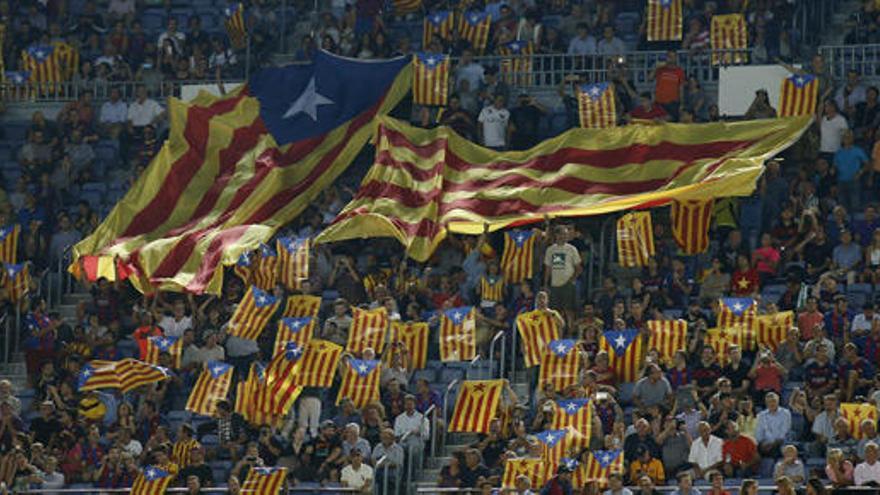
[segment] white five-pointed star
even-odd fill
[[[626,340],[623,335],[618,335],[618,337],[614,340],[615,344],[616,347],[621,348],[625,347],[626,341]]]
[[[611,458],[610,454],[606,452],[603,457],[602,460],[603,463],[606,464],[610,462]]]
[[[590,93],[591,97],[596,98],[600,95],[601,92],[599,88],[595,86],[593,86],[590,91]]]
[[[433,66],[437,61],[435,57],[431,56],[427,58],[426,61],[429,66]]]
[[[480,17],[476,14],[472,14],[470,17],[470,19],[471,23],[475,23],[478,22],[479,18]]]
[[[460,322],[463,316],[463,314],[461,311],[457,311],[453,313],[453,318],[456,322]]]
[[[547,443],[551,443],[552,444],[555,440],[556,438],[554,434],[548,434],[546,437],[546,439]]]
[[[91,376],[92,375],[92,371],[89,369],[85,369],[82,373],[83,377],[87,378]]]
[[[296,330],[300,328],[302,326],[302,322],[299,320],[295,320],[290,324],[290,328],[293,330]]]
[[[433,17],[432,22],[435,24],[439,24],[443,19],[441,15],[437,14],[436,13]]]
[[[317,115],[318,107],[324,105],[330,105],[335,103],[332,100],[322,95],[317,92],[315,78],[312,77],[303,93],[296,99],[287,111],[282,118],[287,119],[295,116],[300,113],[305,113],[314,121],[318,120]]]
[[[519,244],[523,243],[525,239],[525,234],[523,233],[518,233],[515,238],[515,241]]]
[[[168,339],[164,337],[159,340],[159,346],[163,348],[168,347],[170,343],[169,339]]]
[[[732,307],[735,312],[739,312],[742,311],[743,307],[743,306],[740,302],[736,302]]]
[[[259,305],[263,305],[266,304],[267,300],[267,298],[265,295],[261,294],[256,297],[256,301]]]
[[[221,374],[219,373],[223,372],[224,368],[223,366],[217,365],[212,368],[212,372],[216,375]]]
[[[556,349],[557,353],[562,354],[564,354],[568,352],[568,349],[566,345],[561,343],[557,345]]]
[[[149,479],[153,479],[157,477],[158,477],[158,472],[152,467],[148,469],[146,473],[146,477]]]
[[[795,80],[796,84],[799,85],[803,85],[805,80],[803,76],[798,76]]]
[[[566,406],[567,410],[568,410],[573,412],[577,410],[577,406],[575,403],[571,402]]]
[[[365,364],[361,363],[363,364],[358,365],[358,367],[357,368],[360,373],[366,373],[368,368]]]

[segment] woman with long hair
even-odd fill
[[[841,488],[849,486],[853,484],[854,476],[854,468],[852,464],[849,460],[845,459],[842,450],[837,448],[828,449],[825,471],[827,477],[832,483],[835,488]]]

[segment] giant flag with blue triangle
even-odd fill
[[[447,309],[440,312],[440,327],[439,331],[441,360],[445,362],[452,361],[470,361],[476,356],[476,347],[475,312],[472,306]]]
[[[263,69],[252,76],[246,84],[220,97],[203,92],[187,103],[171,97],[168,102],[169,137],[146,171],[94,232],[74,247],[74,264],[81,255],[116,255],[136,269],[130,280],[142,292],[158,289],[220,294],[224,267],[234,264],[242,253],[256,249],[260,243],[269,241],[279,227],[286,225],[304,211],[351,163],[373,133],[372,118],[390,112],[410,90],[412,81],[411,57],[377,61],[349,59],[320,51],[310,63]]]
[[[232,380],[234,370],[232,365],[218,361],[207,362],[204,369],[197,380],[186,403],[185,409],[197,414],[207,416],[215,416],[217,409],[217,402],[222,399],[226,399]]]
[[[265,327],[280,305],[279,298],[270,292],[262,290],[255,286],[251,286],[237,306],[229,322],[226,334],[250,340],[257,340]]]
[[[177,475],[157,466],[148,465],[144,469],[135,479],[130,490],[131,495],[161,495],[165,493],[170,484]]]
[[[352,400],[357,409],[379,400],[379,385],[382,368],[380,360],[365,360],[352,358],[347,361],[348,367],[345,373],[338,394],[336,404],[341,403],[343,399],[347,398]]]
[[[564,393],[566,388],[577,383],[579,376],[580,356],[577,346],[577,341],[569,339],[558,339],[550,342],[544,350],[540,365],[539,382],[542,386],[548,383],[552,384],[555,391],[560,394]]]
[[[607,352],[610,364],[618,381],[623,383],[634,382],[640,378],[639,374],[645,354],[643,340],[638,329],[626,329],[624,330],[608,330],[600,337],[599,346],[600,350]]]

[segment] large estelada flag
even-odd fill
[[[448,432],[465,432],[488,433],[491,422],[497,415],[504,387],[504,380],[466,380],[461,384],[454,410],[449,422]]]
[[[546,464],[554,469],[559,466],[562,459],[578,453],[572,450],[579,450],[573,441],[577,438],[578,434],[569,427],[558,429],[548,429],[534,435],[537,440],[542,444],[543,452],[542,457]]]
[[[471,306],[448,309],[440,312],[440,327],[439,332],[441,361],[470,361],[476,356],[476,330],[475,309]]]
[[[98,256],[84,255],[79,258],[77,264],[71,266],[71,271],[75,277],[91,282],[94,282],[102,278],[119,281],[127,279],[131,272],[129,267],[116,257],[110,256]]]
[[[300,290],[304,281],[308,280],[309,274],[310,239],[306,237],[302,238],[296,238],[284,237],[278,239],[276,248],[278,255],[278,260],[280,271],[280,282],[289,290]]]
[[[296,385],[312,387],[329,388],[332,384],[343,351],[342,347],[332,342],[317,339],[313,339],[306,346],[301,360],[299,369],[295,376],[294,381]]]
[[[206,364],[204,369],[197,380],[186,403],[185,409],[200,415],[213,416],[217,409],[217,401],[226,398],[232,382],[233,372],[233,366],[219,361],[211,361]]]
[[[531,483],[531,488],[543,487],[546,482],[547,467],[543,459],[537,458],[515,458],[513,459],[507,459],[502,480],[502,488],[515,488],[516,480],[519,476],[527,476]]]
[[[719,310],[716,323],[717,328],[725,328],[740,327],[747,331],[754,331],[757,317],[757,302],[751,298],[721,298],[719,302]]]
[[[526,367],[538,366],[547,346],[551,341],[560,339],[559,330],[556,321],[547,311],[539,310],[534,310],[529,312],[522,313],[516,317],[516,326],[521,338],[523,357]]]
[[[567,217],[599,214],[665,204],[670,201],[748,195],[753,192],[765,160],[794,143],[811,122],[805,117],[729,123],[634,125],[598,130],[575,128],[525,151],[499,152],[488,150],[464,139],[447,128],[420,129],[386,117],[380,118],[376,139],[376,158],[353,200],[317,238],[316,242],[389,236],[398,240],[415,260],[426,261],[449,232],[479,235],[487,223],[491,232],[526,221],[540,221],[544,216]]]
[[[571,385],[576,384],[579,378],[580,355],[575,340],[561,339],[549,342],[542,356],[539,372],[539,384],[551,383],[555,391],[561,394]]]
[[[454,12],[449,10],[431,12],[425,16],[423,23],[423,38],[422,47],[426,49],[430,46],[433,39],[437,37],[447,41],[452,39],[453,30],[455,26],[454,19]]]
[[[738,332],[727,332],[721,328],[711,328],[706,331],[704,335],[704,345],[711,347],[715,354],[718,365],[723,367],[727,365],[729,361],[729,350],[732,345],[741,345],[735,339],[735,335],[742,335]]]
[[[123,395],[142,386],[165,380],[171,376],[169,370],[164,368],[131,358],[125,358],[118,361],[95,360],[84,365],[80,371],[77,384],[79,392],[109,388],[118,388]]]
[[[250,285],[253,267],[252,252],[247,252],[241,254],[236,262],[233,266],[233,271],[246,285]],[[81,256],[83,259],[85,256]]]
[[[528,86],[531,82],[533,65],[532,56],[534,52],[534,45],[529,41],[515,40],[500,45],[497,49],[499,55],[503,57],[500,64],[500,72],[503,81],[509,84],[524,86]]]
[[[345,398],[350,398],[358,409],[379,400],[379,384],[382,367],[380,360],[365,360],[350,358],[347,363],[348,368],[343,377],[336,401],[337,405]]]
[[[259,246],[257,251],[258,255],[252,275],[253,282],[254,286],[265,291],[273,291],[278,281],[279,271],[279,259],[277,251],[272,247],[264,243]]]
[[[378,356],[383,351],[385,342],[385,337],[389,322],[389,318],[386,308],[382,307],[370,310],[353,307],[351,308],[352,320],[349,330],[346,350],[359,355],[367,349],[372,349]]]
[[[400,343],[405,347],[409,360],[409,369],[420,369],[425,368],[427,361],[427,354],[430,330],[428,324],[423,322],[410,322],[392,321],[390,326],[389,343],[393,344]],[[390,352],[388,355],[390,360]]]
[[[744,15],[739,13],[722,15],[713,15],[711,19],[710,34],[710,41],[712,52],[712,65],[718,65],[740,64],[748,62],[748,30]]]
[[[814,75],[808,74],[793,74],[782,80],[779,99],[779,116],[784,117],[806,115],[810,115],[814,114],[817,105],[819,81]]]
[[[861,424],[864,420],[869,420],[873,422],[876,427],[879,414],[877,408],[873,403],[841,403],[840,408],[841,416],[849,421],[849,430],[852,438],[860,440],[866,437],[862,431]]]
[[[711,224],[714,201],[710,199],[707,200],[672,201],[670,214],[673,237],[682,253],[690,255],[705,252],[709,245],[709,229]]]
[[[79,71],[80,63],[80,55],[77,48],[63,41],[54,41],[52,45],[54,49],[54,55],[60,67],[60,73],[63,80],[70,80]]]
[[[17,253],[20,231],[20,225],[16,224],[12,224],[0,228],[0,263],[17,263]]]
[[[313,317],[284,317],[279,319],[275,342],[273,349],[273,356],[281,352],[285,347],[288,342],[293,342],[301,348],[305,348],[306,345],[312,338],[317,320]]]
[[[665,365],[670,366],[676,353],[687,349],[687,321],[679,319],[674,320],[648,320],[647,325],[650,334],[648,340],[648,349],[653,350],[657,350],[660,359]]]
[[[238,3],[224,8],[224,24],[231,44],[235,49],[240,49],[246,46],[247,32],[247,28],[244,15],[244,7],[242,3]]]
[[[165,493],[170,484],[177,475],[155,466],[149,465],[135,478],[130,491],[131,495],[161,495]]]
[[[62,67],[56,53],[55,47],[51,45],[38,45],[33,45],[22,51],[22,67],[30,73],[30,81],[34,83],[58,83],[63,80],[62,71]]]
[[[579,482],[602,481],[606,481],[611,473],[624,474],[624,456],[622,450],[595,450],[590,452],[588,460],[578,466],[578,470],[583,470],[579,474],[576,469],[573,479],[577,478]]]
[[[529,280],[533,277],[535,243],[538,237],[533,230],[518,229],[510,231],[504,233],[504,247],[502,256],[500,262],[500,266],[505,280],[511,284],[518,284],[525,280]]]
[[[3,285],[10,300],[14,302],[21,302],[30,291],[31,285],[31,278],[28,263],[7,263],[3,265]]]
[[[287,487],[287,469],[283,467],[271,467],[259,466],[257,467],[252,467],[248,472],[247,476],[241,485],[241,493],[251,495],[278,495],[282,489]]]
[[[647,0],[647,40],[651,42],[656,41],[673,41],[682,39],[683,25],[682,4],[681,0]]]
[[[487,44],[492,22],[491,15],[485,12],[476,10],[472,10],[464,13],[460,16],[458,25],[460,38],[469,42],[475,53],[480,54],[485,50]]]
[[[251,286],[237,306],[229,322],[227,329],[227,334],[245,339],[254,340],[258,338],[269,321],[275,313],[279,304],[278,298],[270,292],[259,289],[255,286]]]
[[[284,415],[262,412],[258,406],[258,400],[261,399],[260,392],[265,380],[265,366],[256,361],[252,363],[247,379],[236,384],[236,390],[234,407],[234,411],[242,416],[245,420],[254,425],[262,426],[265,425],[276,427],[280,427],[284,420]],[[301,392],[302,387],[295,387],[296,390]]]
[[[581,127],[586,128],[606,128],[616,126],[617,118],[614,88],[613,83],[603,82],[602,83],[586,84],[578,86],[578,104],[580,123]]]
[[[578,399],[571,399],[557,400],[553,402],[553,418],[549,426],[551,429],[568,429],[576,433],[570,440],[570,448],[582,449],[589,447],[592,425],[592,405],[589,399],[583,398]]]
[[[433,106],[445,106],[447,102],[449,82],[450,60],[447,55],[424,52],[420,52],[413,55],[413,102],[420,105]]]
[[[638,329],[626,329],[624,330],[611,330],[605,331],[599,340],[599,348],[607,352],[609,356],[610,366],[613,370],[618,381],[624,383],[635,382],[640,378],[639,373],[644,359],[643,342]]]
[[[775,353],[779,345],[787,338],[789,330],[794,326],[794,315],[792,311],[785,311],[769,314],[756,316],[756,336],[758,345],[768,347]]]
[[[367,61],[344,58],[320,50],[311,63],[264,69],[253,75],[244,86],[222,97],[203,92],[188,103],[170,97],[167,111],[170,124],[169,138],[143,174],[97,229],[74,248],[74,261],[82,254],[118,256],[137,269],[131,281],[142,292],[158,289],[220,294],[223,272],[221,266],[234,264],[242,253],[256,249],[261,242],[268,242],[278,228],[288,224],[312,203],[349,165],[375,131],[373,117],[389,112],[411,89],[411,57],[401,57],[384,61]]]
[[[159,365],[159,359],[161,354],[166,353],[170,356],[171,362],[171,366],[175,369],[180,369],[183,351],[183,342],[182,338],[174,336],[152,336],[147,338],[146,345],[146,351],[144,361],[150,364]]]
[[[304,295],[293,295],[288,297],[282,312],[282,317],[308,317],[317,318],[322,301],[320,296]]]
[[[655,253],[651,215],[650,211],[639,211],[623,215],[617,222],[616,235],[619,264],[624,267],[639,267],[646,266],[649,260]]]
[[[295,384],[301,364],[301,360],[304,354],[304,348],[293,342],[287,342],[281,350],[275,354],[265,369],[265,379],[256,389],[254,393],[255,409],[263,413],[274,415],[286,415],[301,392],[302,387]]]

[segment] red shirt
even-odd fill
[[[140,359],[145,361],[147,350],[147,338],[154,336],[162,336],[163,334],[162,329],[157,326],[150,327],[145,325],[136,329],[132,335],[138,346],[140,351]]]
[[[666,117],[668,114],[661,106],[656,103],[654,103],[651,108],[647,111],[640,105],[633,109],[630,113],[631,117],[637,119],[652,120]]]
[[[748,437],[740,434],[737,438],[730,440],[725,440],[722,447],[722,452],[724,460],[728,460],[735,465],[742,463],[747,463],[753,459],[757,454],[757,450],[756,443]]]
[[[731,291],[736,296],[746,296],[757,292],[759,285],[759,279],[757,271],[751,268],[745,271],[738,271],[734,272],[731,281]]]
[[[824,316],[821,312],[815,311],[817,312],[809,312],[801,313],[798,317],[797,323],[799,328],[801,341],[805,342],[811,340],[813,337],[813,330],[817,324],[824,322]]]
[[[680,101],[680,88],[686,81],[685,71],[680,67],[667,67],[656,68],[655,89],[655,99],[657,103],[662,104]]]

